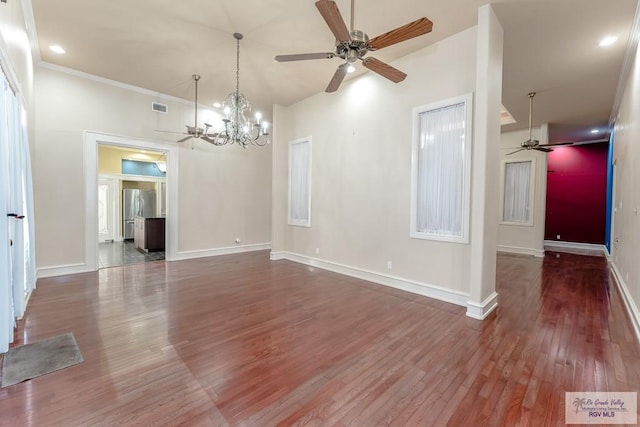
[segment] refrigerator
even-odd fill
[[[134,219],[136,216],[148,218],[156,217],[156,194],[155,190],[124,189],[122,194],[123,200],[122,204],[123,208],[123,236],[126,241],[134,238]]]

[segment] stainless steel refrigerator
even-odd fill
[[[155,190],[124,189],[122,194],[123,200],[122,206],[123,208],[123,231],[124,239],[134,239],[134,219],[136,216],[150,218],[156,217],[156,194]]]

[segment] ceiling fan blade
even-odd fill
[[[337,90],[346,76],[348,64],[344,63],[338,67],[327,87],[325,92],[330,93],[337,91]]]
[[[331,0],[318,0],[315,4],[323,18],[338,41],[345,42],[350,40],[350,33],[345,23],[335,2]]]
[[[542,146],[536,146],[531,149],[543,152],[551,152],[554,150],[550,148],[546,148]]]
[[[181,134],[186,134],[188,133],[182,132],[171,131],[163,130],[154,130],[154,132],[164,133]]]
[[[394,82],[394,83],[398,83],[404,80],[408,76],[405,73],[373,57],[369,57],[362,60],[364,66],[369,69]]]
[[[518,149],[512,152],[506,154],[506,156],[508,156],[519,152],[523,150],[525,150],[525,148],[522,148]]]
[[[417,20],[380,35],[371,39],[368,44],[370,50],[376,50],[428,33],[432,31],[433,22],[424,17]]]
[[[330,59],[336,56],[333,52],[327,52],[325,53],[315,53],[299,54],[281,55],[277,55],[275,58],[276,61],[281,62],[298,61],[303,60],[326,59]]]
[[[192,135],[190,135],[188,136],[183,138],[177,141],[177,142],[182,143],[180,142],[184,142],[192,138]]]
[[[567,146],[572,145],[575,143],[573,142],[561,142],[557,143],[541,144],[540,144],[537,146],[541,147],[545,147],[562,146]]]

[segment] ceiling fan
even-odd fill
[[[428,19],[424,17],[370,39],[367,34],[354,28],[354,0],[351,0],[351,29],[347,29],[346,25],[335,2],[331,0],[318,0],[315,4],[336,39],[335,52],[295,54],[289,55],[279,55],[274,58],[280,62],[319,59],[330,59],[336,57],[346,60],[337,69],[325,91],[334,93],[339,87],[355,61],[361,60],[364,66],[370,70],[396,83],[403,81],[407,75],[403,72],[373,57],[364,58],[368,52],[373,51],[414,38],[432,31],[433,23]]]
[[[193,74],[192,77],[195,83],[195,92],[194,109],[195,111],[194,126],[185,125],[187,129],[187,132],[183,132],[163,131],[160,130],[156,132],[177,133],[187,135],[187,136],[183,138],[178,140],[177,142],[184,142],[192,138],[199,138],[204,140],[208,142],[212,142],[209,138],[208,131],[211,125],[204,122],[205,128],[198,127],[198,83],[201,77],[201,76],[197,74]]]
[[[521,147],[515,151],[509,153],[506,155],[511,155],[524,150],[534,150],[544,152],[551,152],[554,150],[548,147],[563,146],[572,145],[574,142],[565,142],[550,144],[542,144],[537,140],[533,139],[532,130],[532,117],[533,99],[537,92],[531,92],[528,94],[529,100],[529,139],[522,142]]]

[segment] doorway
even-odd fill
[[[175,226],[177,197],[177,163],[178,147],[173,144],[159,143],[152,141],[89,132],[85,132],[85,164],[88,165],[86,177],[86,219],[85,250],[87,267],[92,270],[108,267],[166,259],[171,260],[176,258],[177,231]],[[162,241],[160,247],[156,239],[153,247],[147,247],[139,242],[124,237],[123,190],[131,188],[154,192],[153,209],[150,213],[146,210],[142,213],[137,211],[135,216],[143,220],[156,221],[154,230],[161,229]],[[145,198],[146,208],[151,203]],[[111,151],[110,155],[105,154],[106,150]],[[149,173],[150,167],[156,173]]]
[[[166,153],[162,151],[136,149],[99,143],[98,151],[98,268],[104,268],[155,261],[165,260],[165,238],[166,196],[163,190],[166,186]],[[150,233],[154,233],[149,238],[159,240],[160,244],[150,247],[144,241]],[[146,222],[155,224],[152,232],[150,224],[144,235],[135,228],[142,228]]]

